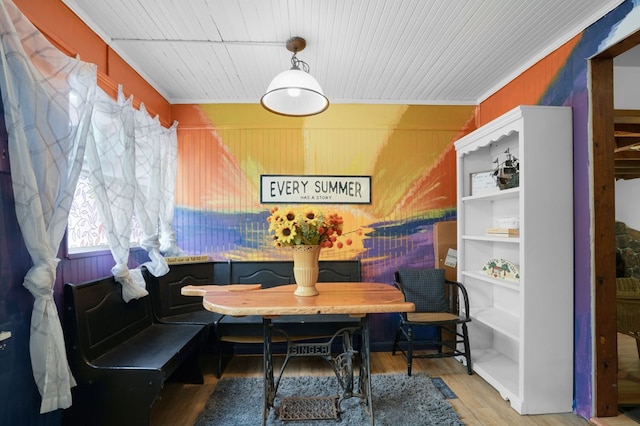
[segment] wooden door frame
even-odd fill
[[[640,30],[600,53],[589,61],[590,79],[590,110],[592,128],[593,206],[593,232],[594,244],[593,251],[594,279],[593,304],[595,384],[595,417],[609,417],[618,415],[617,371],[618,367],[617,349],[615,259],[615,169],[614,151],[615,147],[614,128],[614,99],[613,58],[640,44]]]

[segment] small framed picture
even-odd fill
[[[494,170],[489,170],[470,174],[471,180],[471,194],[469,195],[475,196],[484,195],[490,193],[497,192],[499,189],[494,178]]]

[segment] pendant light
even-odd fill
[[[292,67],[274,77],[260,101],[264,108],[274,113],[287,116],[301,117],[319,114],[328,108],[329,102],[315,78],[309,74],[309,68],[308,64],[298,59],[296,53],[306,48],[306,40],[300,37],[292,37],[286,43],[286,49],[294,53],[291,59]]]

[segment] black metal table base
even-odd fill
[[[370,420],[370,424],[374,425],[374,418],[371,397],[371,381],[370,372],[368,316],[363,316],[359,327],[344,328],[338,331],[325,342],[293,342],[284,330],[274,328],[270,318],[263,318],[263,331],[264,347],[263,351],[264,395],[263,426],[267,421],[271,409],[278,410],[279,408],[274,406],[274,402],[281,379],[288,362],[295,357],[318,357],[327,361],[332,368],[338,380],[339,386],[337,404],[338,410],[343,400],[353,397],[359,397],[366,405]],[[274,374],[272,351],[272,335],[274,331],[283,334],[287,341],[287,351],[285,359],[276,378]],[[332,351],[333,342],[338,338],[342,338],[342,352],[334,357]],[[358,388],[354,393],[354,363],[359,363]],[[361,346],[358,352],[354,347],[354,340],[359,330],[361,334]]]

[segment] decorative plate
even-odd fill
[[[488,275],[498,279],[504,279],[514,281],[519,281],[520,275],[518,267],[511,262],[507,260],[503,259],[491,259],[482,267],[482,271]]]

